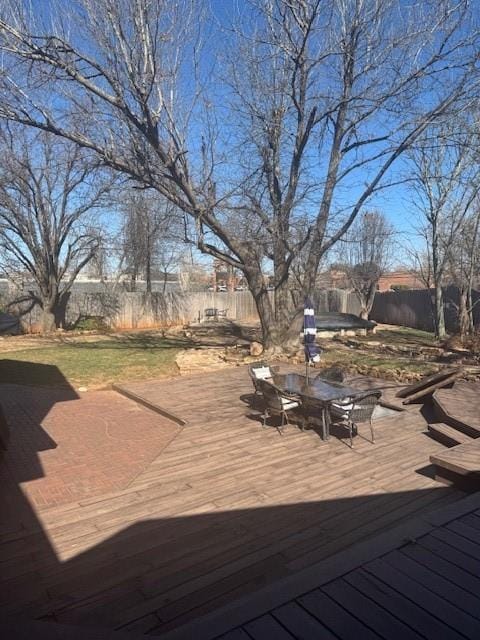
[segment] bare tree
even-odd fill
[[[0,77],[0,116],[55,133],[97,153],[105,163],[160,193],[195,221],[195,234],[189,238],[202,250],[242,271],[255,298],[267,349],[282,349],[298,341],[303,296],[312,292],[320,260],[348,229],[372,195],[396,180],[390,170],[428,125],[476,98],[478,86],[478,33],[469,0],[405,3],[400,0],[257,0],[242,14],[242,25],[216,39],[231,61],[228,74],[218,91],[204,91],[215,50],[200,65],[198,55],[203,34],[199,3],[192,0],[80,0],[78,12],[45,26],[29,9],[5,0],[0,25],[3,71]],[[274,297],[269,296],[263,270],[273,268]]]
[[[350,285],[356,293],[361,306],[360,317],[368,319],[374,300],[379,280],[390,264],[392,250],[394,230],[385,218],[384,214],[378,211],[369,211],[362,214],[356,221],[338,244],[338,259],[345,269],[346,276]]]
[[[453,248],[457,246],[469,213],[480,189],[480,165],[478,161],[478,134],[477,125],[462,119],[460,131],[456,130],[458,123],[445,123],[439,127],[429,129],[413,150],[411,155],[414,167],[414,180],[412,184],[415,206],[420,216],[419,232],[425,243],[427,269],[423,268],[434,290],[434,324],[436,336],[441,339],[446,336],[444,313],[444,302],[442,286]]]
[[[122,237],[122,254],[124,258],[123,264],[125,272],[130,275],[132,290],[135,290],[138,276],[144,276],[147,294],[152,292],[152,276],[154,271],[159,272],[164,267],[170,269],[183,241],[181,237],[182,229],[179,216],[170,202],[156,193],[131,190],[123,194],[121,209],[123,214]],[[166,275],[163,270],[162,275],[164,279],[164,291],[166,284]]]
[[[446,268],[447,276],[452,283],[457,286],[459,292],[458,315],[458,325],[461,338],[473,333],[475,328],[473,315],[474,305],[472,298],[472,291],[474,284],[480,273],[480,204],[477,198],[469,213],[463,221],[455,240],[448,249],[448,263]]]
[[[7,276],[20,272],[36,287],[28,294],[42,309],[42,331],[54,330],[63,303],[80,271],[93,259],[99,247],[100,236],[91,216],[102,205],[111,185],[112,179],[100,179],[97,164],[92,162],[81,148],[44,133],[23,132],[17,128],[3,130],[0,139],[2,158],[0,169],[0,243],[2,267]]]

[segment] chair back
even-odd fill
[[[280,411],[284,410],[285,406],[285,403],[292,402],[299,402],[298,397],[288,393],[267,380],[257,380],[258,387],[262,394],[268,407],[275,410]]]
[[[251,379],[256,391],[261,392],[257,384],[259,380],[273,380],[274,376],[278,373],[279,367],[276,365],[269,365],[267,362],[261,361],[254,363],[250,365],[248,369],[249,375]]]
[[[267,362],[263,361],[259,361],[253,363],[249,365],[248,369],[249,373],[252,377],[256,375],[256,370],[260,369],[268,369],[270,368]]]
[[[326,403],[322,400],[311,397],[302,397],[302,408],[304,412],[312,415],[316,415],[321,416],[322,412],[325,407]]]
[[[273,384],[266,380],[262,379],[257,379],[257,387],[262,394],[267,405],[271,408],[277,410],[282,410],[282,403],[280,394],[278,388]]]
[[[340,383],[344,381],[344,373],[339,367],[333,366],[322,370],[315,378],[316,379],[336,382],[340,382]]]
[[[301,410],[305,420],[309,425],[322,426],[323,424],[323,412],[325,408],[325,403],[319,399],[303,396],[301,403]]]
[[[362,395],[357,397],[353,400],[354,404],[352,409],[350,410],[349,415],[350,420],[355,423],[367,422],[371,419],[374,410],[382,394],[381,391],[369,391]]]

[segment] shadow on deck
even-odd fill
[[[314,433],[302,433],[292,428],[283,438],[274,430],[263,430],[245,414],[250,410],[240,398],[250,392],[245,370],[238,369],[157,384],[165,400],[179,407],[190,424],[126,490],[42,511],[34,510],[19,485],[2,481],[1,509],[9,517],[0,530],[0,613],[11,621],[34,619],[54,623],[156,635],[323,560],[344,549],[422,513],[457,501],[463,494],[420,473],[431,447],[440,446],[424,436],[424,423],[417,411],[403,415],[397,426],[386,419],[378,430],[378,446],[362,440],[353,452],[334,437],[326,444]],[[27,459],[17,461],[27,469],[21,484],[42,477],[43,469],[33,451]],[[43,406],[38,411],[38,446],[56,446],[41,424],[50,407]],[[55,637],[55,625],[35,630],[35,637]],[[66,385],[58,402],[76,398],[75,392]],[[19,408],[5,408],[12,429]]]

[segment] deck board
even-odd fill
[[[188,422],[181,432],[129,486],[119,491],[57,507],[29,512],[18,524],[0,533],[0,560],[8,571],[0,571],[1,611],[33,617],[45,616],[66,624],[164,632],[286,576],[293,576],[302,568],[397,525],[419,514],[459,500],[463,492],[437,483],[426,471],[429,456],[444,448],[426,435],[427,425],[416,407],[377,422],[375,445],[358,436],[353,450],[347,446],[348,434],[339,430],[325,443],[314,430],[302,432],[292,424],[282,437],[274,427],[262,429],[256,408],[249,405],[253,392],[246,368],[240,367],[149,384],[157,400]],[[388,383],[387,398],[395,394],[394,384]]]

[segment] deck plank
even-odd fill
[[[398,551],[394,551],[383,557],[382,561],[399,571],[404,573],[417,582],[427,588],[430,592],[440,596],[443,600],[451,603],[460,609],[468,613],[480,622],[480,598],[476,595],[472,594],[419,563]]]
[[[298,598],[298,603],[319,620],[333,632],[336,636],[342,640],[350,640],[353,638],[362,638],[362,640],[378,640],[380,636],[367,626],[363,622],[339,605],[321,590],[318,589]]]
[[[382,560],[377,560],[367,564],[363,569],[368,573],[374,576],[420,608],[454,630],[459,629],[469,637],[480,637],[480,621],[442,597],[432,592],[427,588],[419,584],[410,576],[397,570]],[[405,623],[410,624],[409,617],[401,618]],[[454,636],[459,635],[455,632]]]
[[[345,577],[322,587],[323,591],[332,598],[343,608],[359,619],[382,637],[393,640],[398,639],[417,640],[418,636],[415,630],[403,622],[406,618],[407,608],[403,602],[396,609],[392,601],[392,592],[385,596],[371,585],[367,577],[359,572],[353,572]],[[400,609],[402,614],[397,619],[391,612],[396,612]],[[386,599],[390,600],[389,607],[384,607]]]
[[[296,636],[292,636],[272,615],[265,615],[260,618],[247,623],[244,628],[252,640],[263,640],[267,638],[274,640],[293,640]]]
[[[282,625],[296,637],[300,637],[303,640],[317,640],[321,637],[321,640],[336,640],[336,636],[316,618],[310,614],[296,602],[291,602],[272,611],[272,615],[281,622]]]

